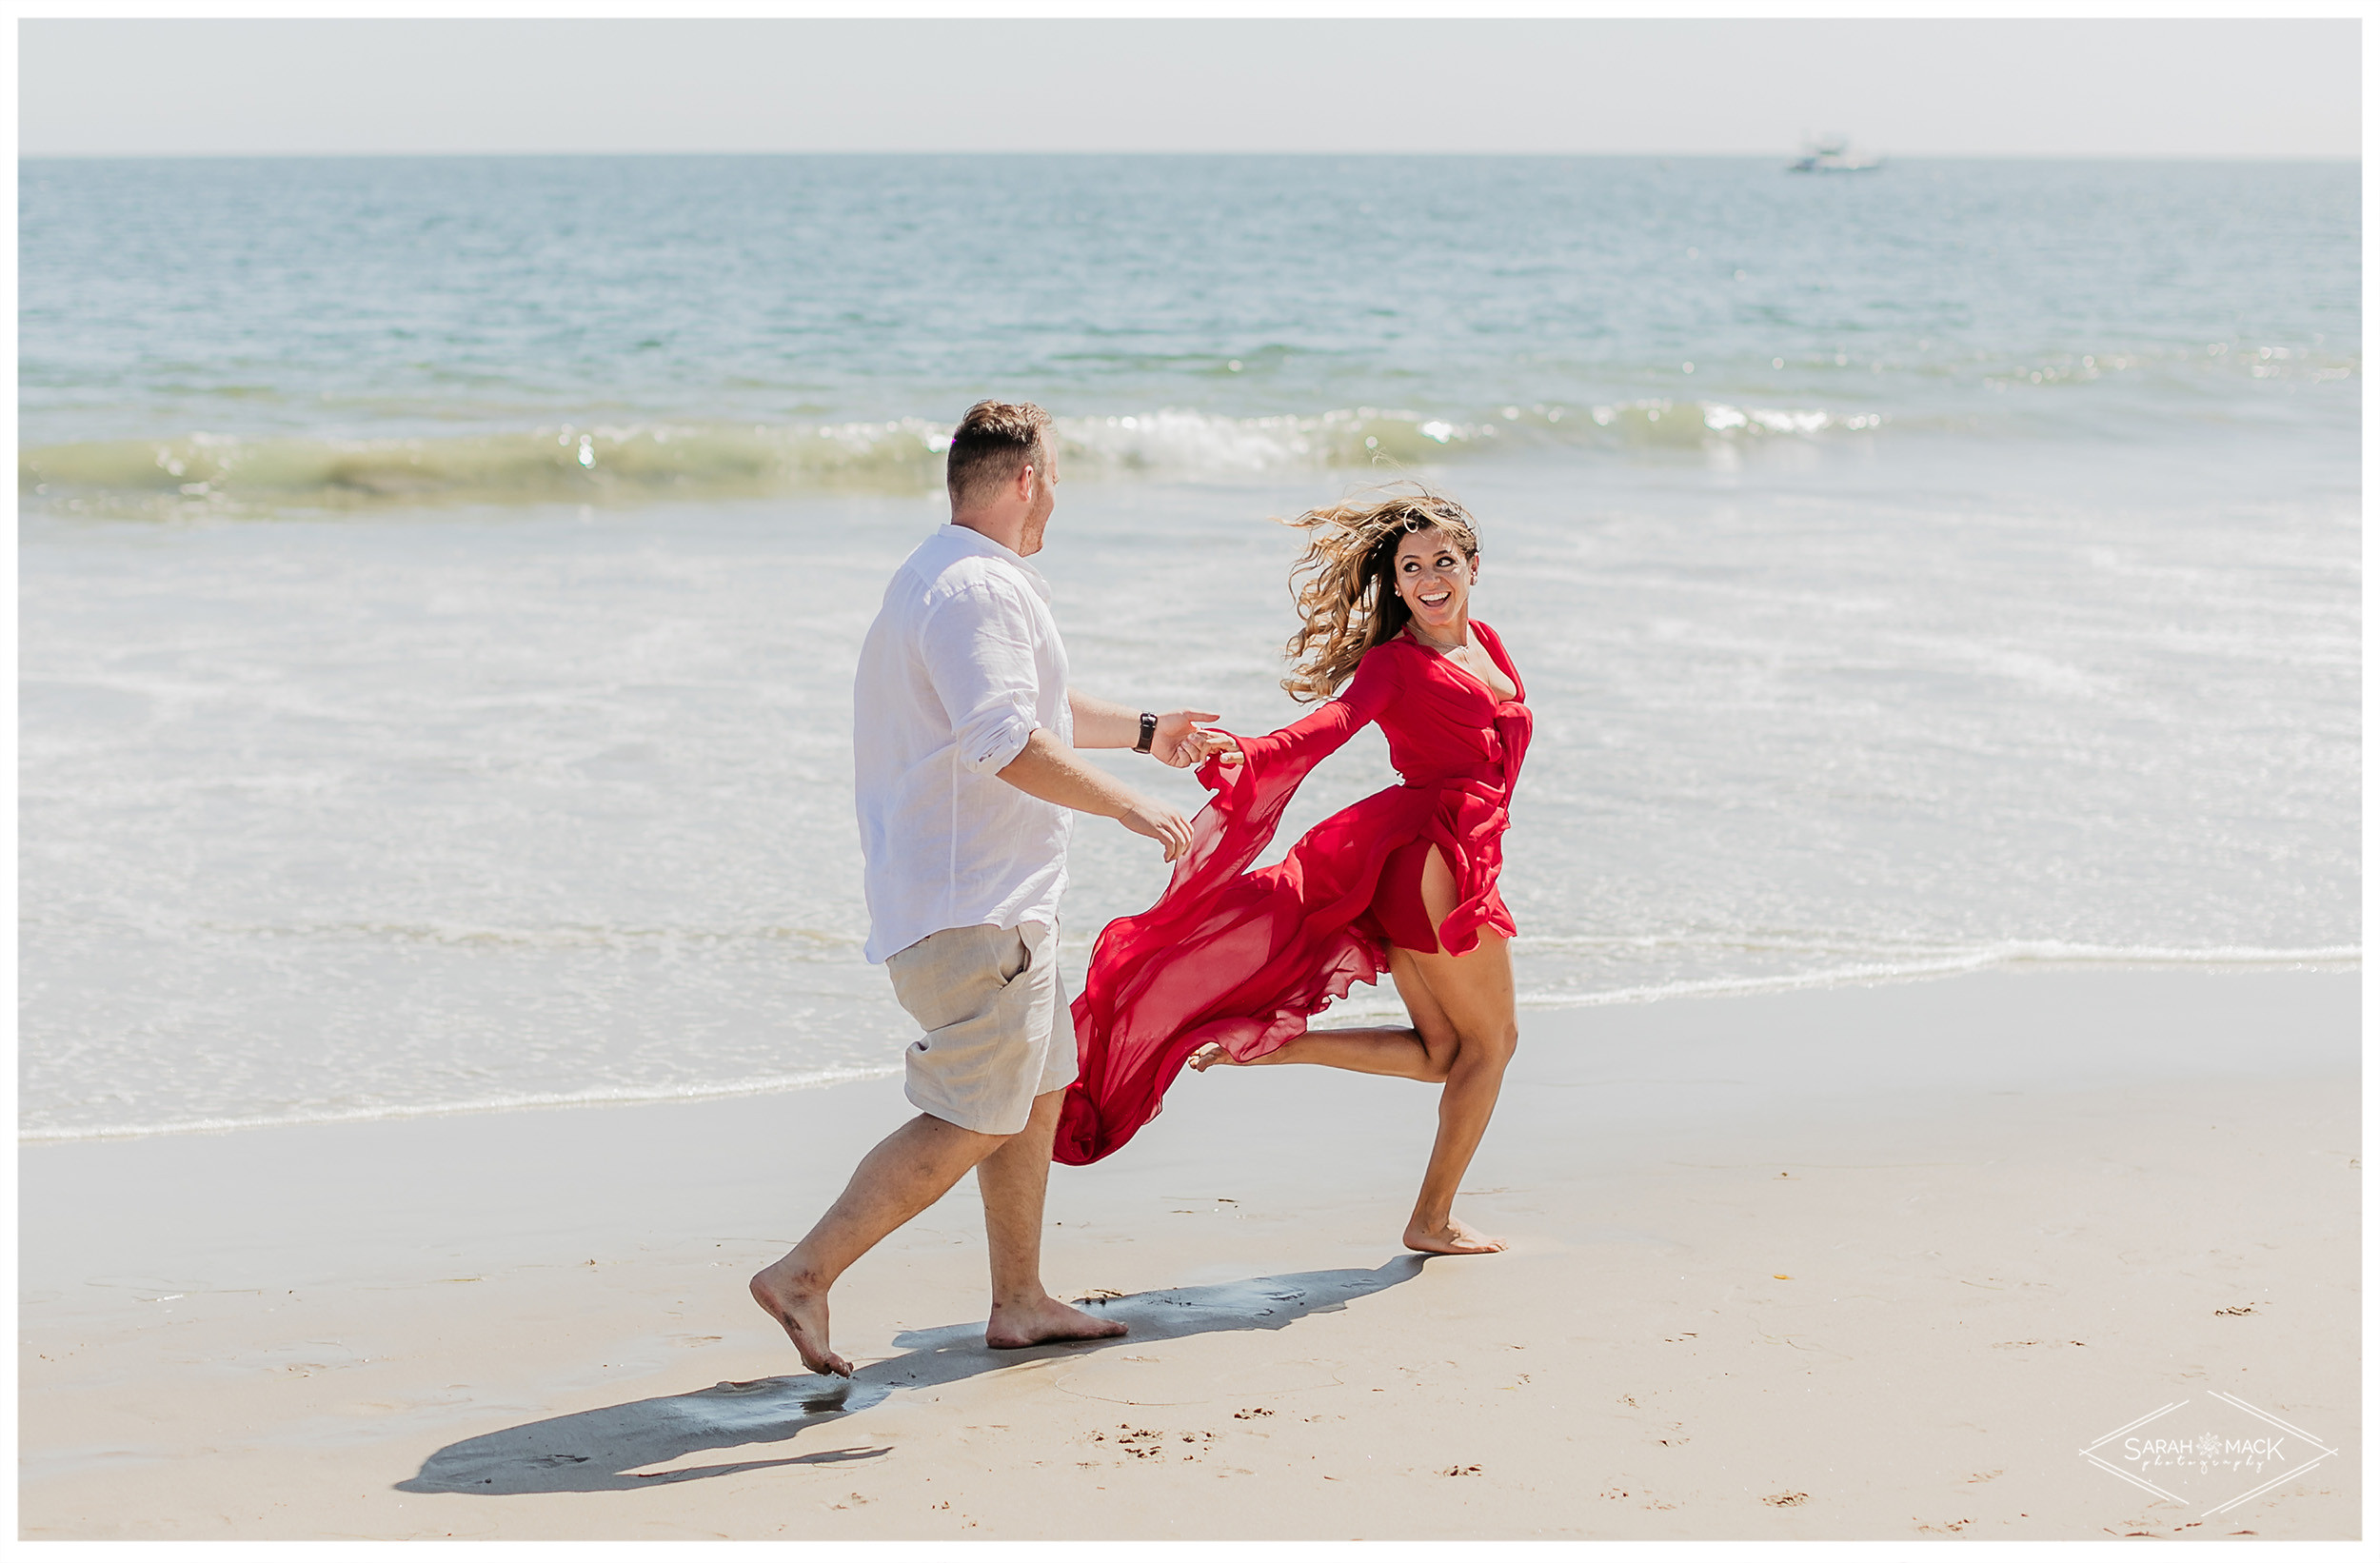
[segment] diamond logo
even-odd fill
[[[2112,1474],[2166,1500],[2198,1509],[2201,1518],[2220,1514],[2309,1472],[2337,1452],[2311,1434],[2228,1394],[2210,1392],[2193,1415],[2192,1399],[2176,1400],[2110,1433],[2079,1451],[2085,1459]]]

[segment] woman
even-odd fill
[[[1438,1133],[1403,1242],[1418,1252],[1475,1255],[1502,1249],[1455,1217],[1451,1202],[1492,1113],[1517,1036],[1507,942],[1516,928],[1497,887],[1507,802],[1532,731],[1521,683],[1494,630],[1468,616],[1479,553],[1472,520],[1454,500],[1423,491],[1311,511],[1296,520],[1313,538],[1291,581],[1304,624],[1287,644],[1294,670],[1282,685],[1301,701],[1345,691],[1307,718],[1261,739],[1217,733],[1199,778],[1217,794],[1194,822],[1194,842],[1157,905],[1102,931],[1074,1013],[1081,1065],[1059,1127],[1058,1159],[1078,1165],[1109,1154],[1148,1120],[1180,1067],[1307,1062],[1442,1084]],[[1301,778],[1366,723],[1380,722],[1402,782],[1319,823],[1276,865],[1249,874]],[[1412,1026],[1307,1032],[1306,1018],[1384,969],[1393,976]]]

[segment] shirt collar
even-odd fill
[[[1027,560],[995,540],[972,528],[945,522],[935,535],[945,548],[956,554],[968,554],[999,560],[1022,574],[1044,602],[1051,601],[1051,591],[1045,580]]]

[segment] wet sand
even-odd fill
[[[1931,982],[1530,1013],[1504,1104],[1459,1208],[1511,1253],[1424,1261],[1394,1247],[1431,1130],[1435,1093],[1407,1083],[1300,1069],[1217,1071],[1179,1086],[1165,1115],[1110,1161],[1054,1177],[1046,1277],[1132,1323],[1122,1341],[1008,1354],[982,1348],[983,1237],[969,1182],[858,1266],[835,1296],[835,1345],[863,1366],[850,1383],[806,1376],[743,1281],[801,1234],[866,1147],[906,1116],[896,1080],[730,1100],[29,1146],[21,1151],[20,1530],[25,1537],[1114,1537],[2095,1538],[2129,1535],[2347,1539],[2360,1534],[2358,973],[2107,969],[1997,972]],[[2092,1440],[2172,1404],[2172,1429],[2243,1403],[2292,1428],[2278,1485],[2218,1513],[2205,1475],[2161,1498],[2083,1457]]]

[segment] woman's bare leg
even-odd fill
[[[1391,974],[1415,1023],[1412,1027],[1365,1027],[1309,1031],[1273,1051],[1247,1061],[1247,1066],[1285,1063],[1314,1064],[1439,1084],[1445,1080],[1457,1048],[1457,1035],[1418,974],[1413,953],[1398,947],[1391,952]],[[1210,1043],[1192,1057],[1189,1067],[1201,1072],[1212,1066],[1240,1064],[1220,1047]]]
[[[1473,1254],[1501,1251],[1502,1241],[1475,1233],[1453,1216],[1451,1205],[1494,1110],[1517,1038],[1514,987],[1506,940],[1493,929],[1480,929],[1477,946],[1466,956],[1392,949],[1390,970],[1415,1026],[1310,1031],[1249,1064],[1309,1063],[1442,1084],[1438,1132],[1404,1239],[1407,1247],[1428,1253]],[[1457,883],[1440,852],[1433,846],[1425,861],[1420,893],[1433,926],[1441,926],[1457,901]],[[1211,1043],[1189,1060],[1195,1070],[1239,1062]]]
[[[1440,1099],[1438,1131],[1404,1240],[1408,1248],[1430,1253],[1467,1254],[1501,1251],[1503,1243],[1471,1231],[1453,1216],[1452,1203],[1495,1108],[1503,1075],[1517,1043],[1515,993],[1506,940],[1495,930],[1482,928],[1475,950],[1464,956],[1412,954],[1416,975],[1458,1039]],[[1434,925],[1442,925],[1456,900],[1456,881],[1435,846],[1424,868],[1421,895]]]

